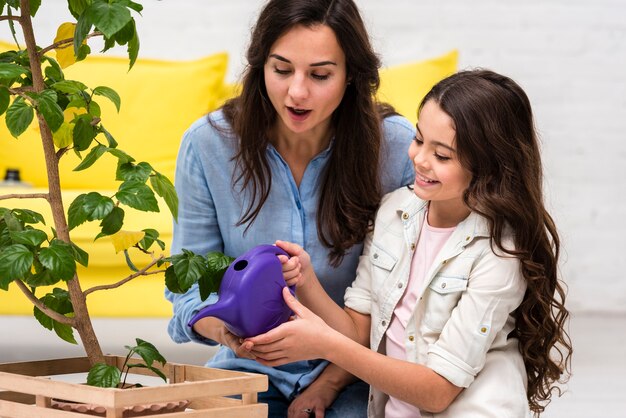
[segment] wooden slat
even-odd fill
[[[58,375],[85,372],[90,369],[89,363],[86,357],[74,358],[47,360],[11,363],[0,364],[0,372],[14,373],[29,376],[41,376]]]

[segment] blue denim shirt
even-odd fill
[[[266,151],[272,178],[270,193],[257,218],[245,234],[245,226],[236,226],[248,203],[247,194],[240,191],[240,184],[233,185],[234,156],[238,146],[238,138],[228,134],[229,126],[220,110],[209,115],[213,121],[226,131],[216,130],[205,117],[195,122],[184,134],[177,161],[175,184],[179,199],[178,222],[174,222],[174,232],[171,254],[180,253],[183,248],[202,255],[218,250],[235,258],[258,244],[272,244],[278,239],[295,242],[303,247],[310,255],[316,272],[327,293],[342,307],[345,290],[354,279],[362,244],[356,245],[349,250],[338,268],[328,264],[328,249],[320,243],[317,232],[316,217],[323,170],[328,162],[333,142],[309,163],[298,188],[287,164],[273,146],[269,145]],[[383,194],[414,181],[414,175],[412,164],[406,152],[415,134],[414,127],[404,117],[392,116],[383,121],[384,138],[381,156],[381,181]],[[305,361],[274,368],[263,366],[253,360],[238,358],[228,347],[221,347],[217,354],[206,364],[212,367],[243,370],[266,374],[274,385],[288,398],[309,385],[321,372],[327,363],[322,361]],[[211,345],[216,343],[197,334],[187,325],[192,316],[205,306],[218,300],[216,294],[202,302],[196,285],[185,294],[175,294],[166,290],[166,297],[173,305],[173,316],[169,323],[168,332],[174,341],[180,343],[193,341]]]

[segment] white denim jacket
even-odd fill
[[[495,255],[490,244],[488,222],[473,211],[464,221],[460,223],[435,259],[422,285],[421,296],[406,327],[405,342],[408,361],[425,365],[457,386],[466,388],[441,415],[422,412],[423,417],[457,418],[464,417],[522,418],[529,415],[526,393],[527,376],[516,338],[506,338],[514,328],[513,312],[521,303],[526,287],[518,259],[502,254]],[[384,337],[396,306],[403,294],[408,281],[411,262],[419,232],[423,224],[427,202],[420,199],[409,188],[402,188],[385,196],[377,215],[374,230],[368,237],[360,260],[356,279],[345,293],[345,306],[361,313],[371,315],[370,345],[373,350],[384,353]],[[383,417],[387,395],[371,387],[368,417]],[[512,237],[508,236],[504,241],[505,248],[514,248]]]

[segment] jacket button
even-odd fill
[[[408,337],[409,341],[413,342],[414,340],[414,336],[412,335]]]
[[[410,247],[411,251],[414,251],[416,247],[415,243],[411,243]]]
[[[447,262],[447,260],[443,260],[442,263],[442,264],[446,264]]]
[[[376,259],[379,257],[377,253],[375,253],[374,255],[373,253],[373,258]]]
[[[402,218],[405,220],[409,219],[409,214],[406,212],[405,211],[402,215]]]
[[[441,288],[446,288],[446,283],[445,282],[441,284]]]
[[[468,236],[466,237],[466,241],[468,241],[472,238],[469,236]]]
[[[398,288],[402,288],[403,287],[403,283],[398,283],[397,287],[398,285]]]
[[[386,326],[386,321],[382,320],[384,321],[381,322],[382,326]]]

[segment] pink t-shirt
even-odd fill
[[[435,258],[453,232],[456,227],[446,228],[438,228],[428,225],[426,213],[426,220],[418,238],[417,246],[412,259],[409,280],[404,294],[396,307],[389,327],[386,332],[386,354],[391,357],[407,361],[405,345],[415,343],[409,341],[405,331],[408,322],[420,297],[419,290],[424,279]],[[396,418],[421,417],[419,409],[403,401],[390,397],[385,408],[385,418]]]

